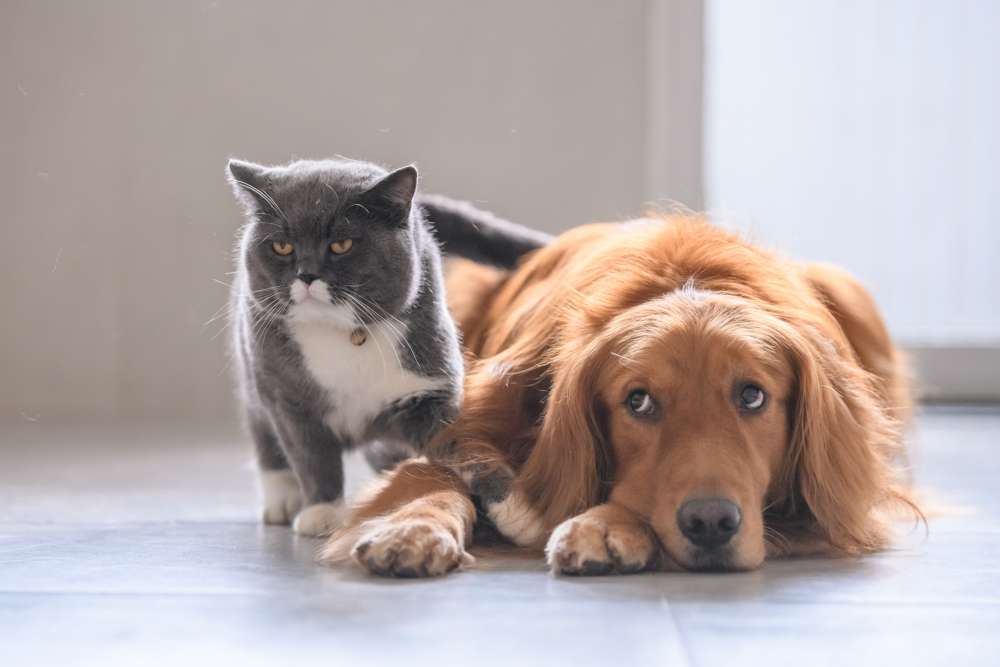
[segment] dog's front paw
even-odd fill
[[[293,525],[294,532],[300,535],[313,537],[328,536],[344,525],[348,512],[343,499],[335,502],[313,504],[302,509],[295,518]]]
[[[629,574],[643,571],[655,563],[658,548],[649,528],[639,524],[623,523],[609,523],[600,518],[583,514],[563,522],[552,533],[545,548],[548,564],[554,573],[577,575]]]
[[[425,577],[442,575],[474,561],[450,531],[431,520],[421,519],[412,519],[396,522],[384,519],[375,520],[364,526],[359,538],[351,553],[355,561],[374,574],[399,577]]]
[[[292,470],[265,470],[260,472],[261,518],[264,524],[288,525],[300,510],[303,502],[298,482]]]

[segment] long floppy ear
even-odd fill
[[[894,503],[910,504],[898,485],[891,462],[893,451],[900,445],[901,435],[885,404],[874,389],[874,379],[857,364],[850,353],[838,350],[833,343],[808,326],[806,335],[790,334],[792,352],[797,368],[796,404],[793,409],[791,442],[782,484],[787,517],[805,521],[810,532],[817,533],[834,548],[847,553],[867,552],[883,547],[888,539],[888,527],[880,518],[881,510]]]
[[[520,472],[522,487],[534,506],[542,510],[544,522],[549,528],[599,503],[605,493],[611,465],[610,450],[606,442],[598,411],[596,382],[610,355],[614,340],[608,332],[589,341],[567,345],[552,363],[552,383],[540,430],[530,455]]]

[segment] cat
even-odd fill
[[[448,198],[417,195],[418,172],[412,165],[390,172],[374,164],[355,160],[302,160],[275,168],[233,159],[227,167],[229,181],[248,218],[239,235],[230,307],[238,393],[259,466],[263,522],[292,525],[297,534],[320,537],[338,529],[346,517],[342,452],[366,443],[365,456],[376,469],[384,469],[418,451],[456,414],[461,400],[463,365],[458,333],[444,301],[441,252],[425,212],[439,221],[444,248],[473,259],[508,267],[549,238]]]

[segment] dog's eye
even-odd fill
[[[275,253],[281,256],[287,256],[291,254],[294,250],[293,244],[287,242],[277,241],[273,241],[272,244],[272,248]]]
[[[639,417],[650,417],[656,413],[656,403],[650,394],[646,390],[638,389],[629,393],[626,401],[626,405],[632,414]]]
[[[741,410],[749,412],[756,412],[763,408],[766,401],[766,395],[763,389],[756,385],[747,383],[743,385],[738,394],[738,402]]]

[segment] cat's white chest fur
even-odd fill
[[[345,311],[342,317],[294,317],[289,321],[292,336],[300,348],[306,368],[320,387],[328,392],[332,407],[326,418],[328,426],[337,434],[359,440],[372,419],[393,402],[406,397],[442,388],[447,384],[445,378],[421,376],[402,367],[403,355],[410,355],[407,345],[401,341],[406,332],[401,324],[377,323],[369,326],[364,344],[356,345],[351,342],[351,319]]]

